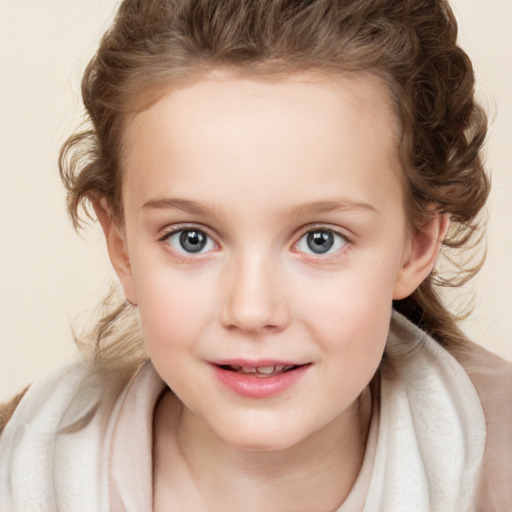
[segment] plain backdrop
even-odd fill
[[[79,87],[81,73],[113,15],[118,0],[0,0],[0,401],[6,399],[23,386],[76,354],[70,326],[84,323],[112,279],[105,248],[97,225],[77,236],[66,217],[64,194],[58,175],[57,160],[59,146],[82,120]],[[452,5],[459,21],[462,45],[473,59],[477,74],[479,98],[489,113],[491,124],[487,147],[487,162],[494,186],[488,208],[489,213],[487,262],[478,278],[467,288],[449,299],[455,302],[472,299],[476,308],[464,327],[474,340],[512,361],[512,341],[508,322],[512,303],[512,179],[510,149],[512,145],[512,0],[453,0]]]

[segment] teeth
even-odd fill
[[[252,374],[263,377],[282,373],[287,371],[295,367],[295,365],[281,365],[258,367],[250,367],[246,366],[230,365],[229,367],[232,371],[247,374]]]
[[[273,374],[276,368],[275,366],[267,366],[265,367],[260,367],[256,368],[257,373],[264,374]]]

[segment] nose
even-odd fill
[[[279,276],[279,269],[266,258],[259,255],[253,255],[235,263],[230,267],[224,283],[225,287],[224,302],[221,315],[221,321],[225,328],[238,331],[248,334],[258,334],[282,331],[289,322],[289,306],[287,302],[285,290]]]

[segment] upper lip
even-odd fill
[[[219,360],[211,361],[211,364],[218,366],[229,366],[252,367],[257,368],[275,366],[301,366],[309,363],[305,363],[294,361],[289,360],[273,359],[250,359],[236,358],[234,359],[223,359]]]

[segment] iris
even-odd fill
[[[321,254],[325,253],[333,247],[334,243],[334,236],[332,232],[326,231],[314,231],[307,234],[307,245],[314,253]]]

